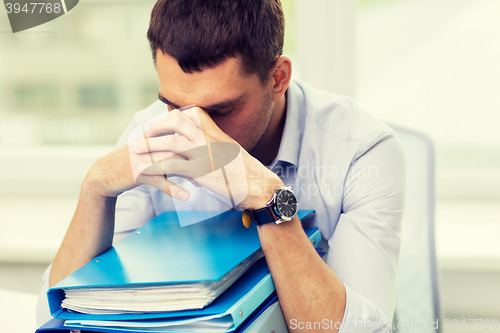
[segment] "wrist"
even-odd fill
[[[277,188],[271,199],[264,204],[262,202],[257,205],[261,208],[246,209],[242,215],[242,221],[245,227],[249,228],[252,223],[258,224],[258,226],[271,223],[275,224],[279,224],[292,221],[297,215],[298,209],[298,204],[297,197],[293,191],[291,186],[285,186],[277,187],[284,183],[280,182],[275,184]]]
[[[270,178],[263,182],[259,182],[259,187],[253,189],[253,194],[247,204],[245,208],[254,210],[259,209],[265,207],[268,202],[272,199],[276,191],[277,190],[285,186],[283,182],[279,177],[275,176],[275,177]]]
[[[87,201],[97,202],[101,202],[107,204],[115,204],[118,196],[113,196],[107,195],[102,191],[98,183],[95,179],[90,179],[86,177],[82,184],[80,192],[80,198],[86,198]]]
[[[101,158],[94,163],[89,171],[86,176],[82,184],[81,190],[82,194],[88,195],[94,197],[98,197],[105,200],[114,199],[121,193],[114,193],[108,190],[105,185],[110,183],[106,178],[105,168],[101,164]]]
[[[285,230],[303,230],[302,225],[299,218],[296,215],[293,219],[285,223],[273,224],[275,223],[269,223],[256,226],[258,231],[259,229],[259,233],[264,232],[282,232]]]

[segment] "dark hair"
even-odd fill
[[[280,0],[158,0],[152,11],[150,23],[147,35],[155,64],[157,49],[175,58],[183,71],[189,73],[202,70],[208,67],[213,67],[230,57],[242,56],[243,64],[243,70],[248,74],[257,73],[263,83],[267,82],[270,70],[275,59],[282,54],[284,38],[284,18]]]

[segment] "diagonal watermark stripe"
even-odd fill
[[[45,0],[41,2],[30,0],[4,0],[5,9],[7,13],[13,34],[15,33],[33,28],[53,20],[65,14],[75,7],[78,4],[79,0]]]
[[[129,135],[129,151],[132,168],[136,181],[141,175],[148,176],[162,176],[165,180],[165,184],[158,183],[158,179],[150,178],[142,181],[151,181],[155,184],[150,184],[165,192],[170,193],[170,185],[175,184],[181,186],[190,192],[190,197],[186,200],[173,199],[173,201],[181,226],[194,223],[191,218],[188,222],[183,220],[182,211],[197,210],[207,206],[207,201],[216,198],[223,203],[223,210],[229,210],[236,207],[245,199],[248,193],[248,185],[246,179],[246,171],[240,146],[232,142],[206,142],[205,136],[198,118],[193,122],[198,125],[192,127],[189,136],[193,135],[192,131],[198,131],[198,138],[193,141],[183,135],[181,140],[171,140],[167,138],[178,135],[174,132],[169,119],[176,120],[176,116],[168,112],[143,122]],[[187,116],[192,120],[198,116],[195,109]],[[190,106],[178,110],[185,111],[194,107]],[[169,173],[169,169],[179,171],[176,173]],[[219,209],[214,216],[224,212]],[[179,147],[186,147],[189,149],[179,149]],[[202,187],[197,187],[196,183]]]

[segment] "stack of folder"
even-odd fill
[[[54,318],[36,331],[46,333],[73,330],[96,332],[240,332],[259,314],[276,299],[276,292],[267,264],[263,256],[256,226],[246,229],[241,222],[241,211],[228,211],[202,222],[181,227],[176,212],[164,212],[54,286],[48,292],[49,307]],[[322,238],[317,227],[304,230],[313,244],[318,245]],[[195,211],[188,213],[194,220],[201,221],[204,212]],[[299,211],[298,215],[301,220],[314,211]]]

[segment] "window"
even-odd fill
[[[17,112],[40,112],[57,109],[61,108],[61,93],[60,89],[57,85],[45,84],[25,84],[14,87],[12,93],[14,101],[12,111]]]
[[[0,34],[0,46],[1,52],[0,76],[0,147],[21,147],[47,145],[73,145],[77,150],[79,145],[98,144],[113,145],[130,120],[133,113],[154,102],[158,98],[151,92],[158,89],[158,81],[152,61],[146,36],[150,13],[155,0],[126,2],[102,1],[79,2],[78,7],[67,15],[30,30],[13,34]],[[7,14],[0,16],[0,28],[9,31]],[[11,135],[14,127],[26,134],[21,138]]]
[[[79,108],[86,110],[104,109],[105,110],[115,110],[119,107],[118,96],[118,90],[116,86],[112,84],[96,84],[94,85],[83,85],[78,88],[77,92],[78,96],[78,100],[77,104]]]

